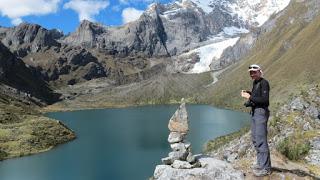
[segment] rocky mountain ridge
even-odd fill
[[[120,67],[116,68],[105,65],[107,61],[115,61],[115,58],[141,57],[148,58],[152,57],[157,58],[169,57],[178,62],[176,71],[189,72],[202,72],[210,70],[209,64],[214,69],[220,62],[220,54],[226,48],[234,45],[237,41],[228,42],[224,43],[224,40],[237,37],[262,24],[273,14],[283,9],[289,2],[289,0],[276,1],[272,0],[252,2],[245,0],[236,0],[228,1],[224,0],[216,1],[181,0],[166,4],[154,3],[143,13],[139,19],[119,27],[112,27],[90,22],[86,20],[82,21],[76,31],[66,36],[56,29],[48,30],[38,25],[24,23],[12,28],[0,28],[0,40],[5,45],[16,55],[21,58],[29,65],[33,66],[45,81],[57,81],[61,75],[62,84],[72,84],[94,78],[107,77],[111,74],[116,74],[119,70],[127,74],[126,70]],[[100,62],[94,61],[90,62],[90,65],[80,65],[81,73],[75,73],[69,70],[72,65],[68,64],[61,65],[61,61],[70,61],[70,59],[65,60],[64,51],[66,48],[70,51],[77,53],[77,49],[82,48],[93,55]],[[178,56],[192,51],[195,51],[179,58]],[[221,64],[228,65],[233,61],[226,63],[223,60]],[[224,56],[230,56],[230,52],[226,51]],[[201,53],[211,51],[213,55]],[[198,70],[192,70],[195,66],[199,66]],[[109,78],[118,81],[113,75]],[[214,44],[223,42],[224,46]],[[203,46],[207,46],[198,50],[194,50]],[[190,57],[197,57],[196,59],[190,60]],[[46,59],[49,59],[53,56],[49,63]],[[70,77],[77,75],[75,79]],[[216,51],[214,47],[219,47]],[[91,74],[88,78],[86,74]],[[204,59],[207,55],[209,58]]]

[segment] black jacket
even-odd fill
[[[256,108],[263,108],[267,109],[269,105],[269,94],[270,88],[269,83],[266,79],[262,78],[258,79],[260,80],[254,80],[253,85],[252,91],[251,92],[251,96],[249,100],[254,104],[253,109]]]

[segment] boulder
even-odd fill
[[[184,139],[186,134],[182,133],[175,132],[171,132],[169,135],[168,140],[169,143],[176,143],[180,142]]]
[[[191,169],[192,167],[192,165],[188,162],[179,160],[175,160],[171,166],[174,168],[181,169]]]
[[[160,165],[156,166],[154,173],[153,179],[158,180],[166,180],[170,179],[175,180],[204,180],[202,179],[211,180],[233,180],[244,179],[244,176],[242,172],[233,168],[229,163],[209,157],[197,157],[201,167],[199,168],[184,169],[174,168],[168,165]],[[180,165],[182,166],[182,162],[176,161],[175,166]]]
[[[298,97],[292,101],[290,105],[290,106],[292,110],[296,110],[301,111],[310,106],[309,105],[309,104],[302,99],[301,97]]]
[[[185,106],[185,102],[182,102],[182,104],[180,106],[171,118],[168,125],[169,130],[172,132],[187,133],[189,131],[188,122],[188,118],[187,111]]]
[[[171,149],[174,151],[186,151],[186,149],[184,143],[180,143],[182,142],[178,143],[170,144]]]

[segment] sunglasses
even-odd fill
[[[259,69],[259,67],[253,66],[249,66],[249,69]]]

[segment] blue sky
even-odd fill
[[[86,19],[108,25],[113,25],[117,26],[135,19],[146,9],[148,5],[156,0],[8,0],[0,0],[0,26],[11,27],[20,23],[21,22],[26,22],[39,24],[48,29],[56,28],[61,30],[65,33],[72,32],[77,28],[81,19]],[[163,3],[167,3],[173,0],[157,0],[157,2]]]

